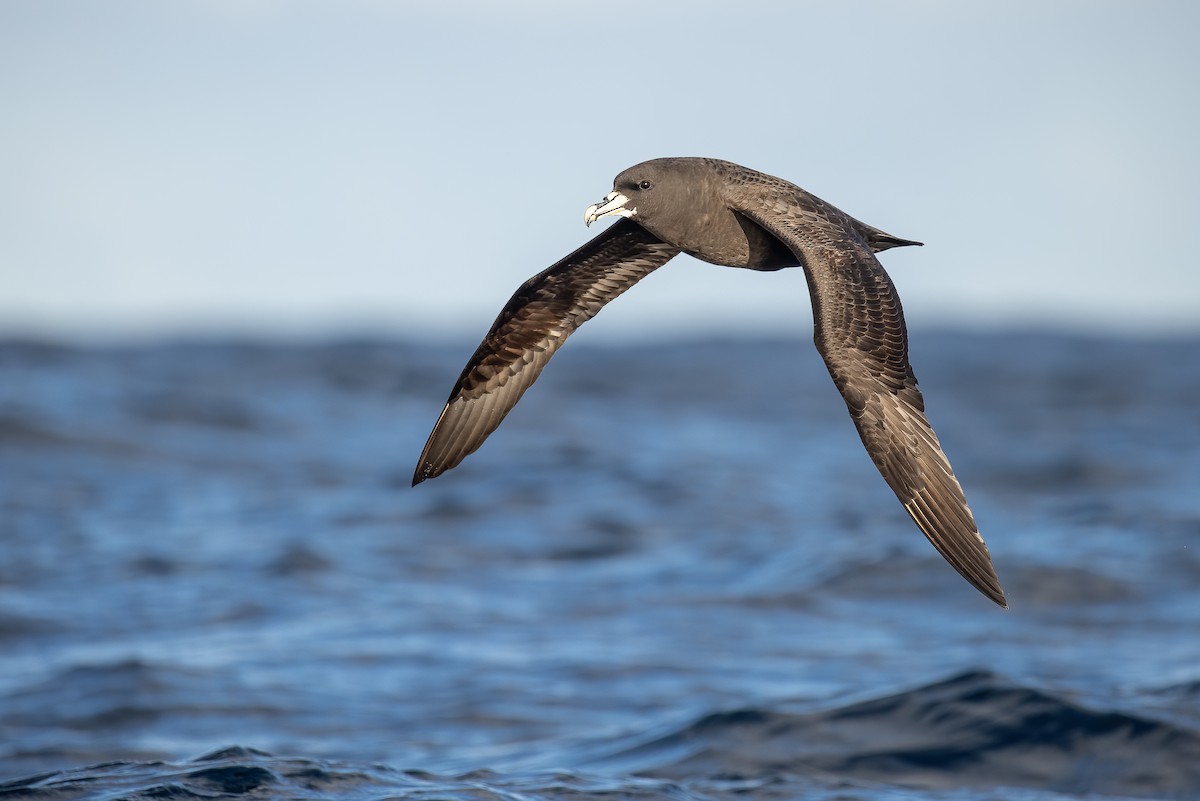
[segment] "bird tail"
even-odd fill
[[[912,246],[923,246],[922,242],[900,238],[854,219],[854,225],[870,246],[875,253],[895,247]]]

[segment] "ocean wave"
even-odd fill
[[[607,764],[663,778],[708,775],[764,776],[781,774],[878,782],[928,788],[977,787],[1027,787],[1075,795],[1091,793],[1117,796],[1193,798],[1200,794],[1200,730],[1118,711],[1094,710],[1052,693],[1014,683],[987,671],[971,671],[905,692],[815,712],[791,713],[755,707],[709,714],[671,732],[604,759]]]

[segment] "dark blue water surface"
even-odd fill
[[[871,465],[820,361],[807,341],[702,342],[638,347],[570,343],[491,440],[454,472],[410,489],[414,461],[473,343],[342,342],[318,344],[172,343],[95,349],[8,341],[0,355],[0,798],[587,799],[1050,799],[1088,796],[1200,799],[1200,340],[1122,342],[1036,335],[916,335],[912,353],[933,420],[971,501],[1013,608],[995,608],[953,572],[920,535]]]

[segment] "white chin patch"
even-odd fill
[[[630,201],[628,197],[614,190],[607,195],[601,203],[589,206],[585,212],[585,224],[589,225],[600,218],[609,216],[632,217],[636,214],[636,208],[629,208],[625,205]]]

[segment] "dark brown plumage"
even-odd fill
[[[570,255],[521,286],[504,308],[461,374],[421,456],[413,481],[414,485],[456,466],[493,432],[565,339],[609,302],[681,251],[716,264],[759,270],[803,266],[813,302],[816,346],[845,402],[870,457],[919,528],[949,563],[983,594],[1002,606],[1007,605],[987,551],[955,475],[924,413],[924,402],[908,359],[907,337],[901,305],[893,284],[874,254],[888,248],[921,243],[894,237],[857,220],[787,181],[716,159],[681,158],[647,161],[618,174],[612,194],[586,212],[587,223],[604,216],[626,217]]]

